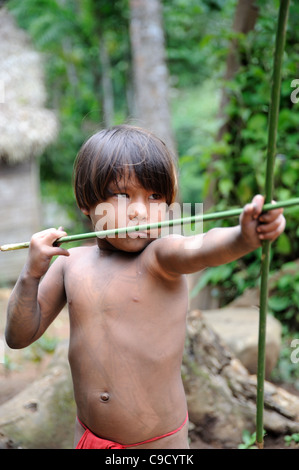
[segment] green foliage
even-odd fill
[[[201,176],[206,170],[209,164],[211,152],[216,151],[225,153],[226,147],[225,142],[215,142],[215,134],[219,125],[219,121],[216,116],[219,104],[219,92],[215,81],[211,80],[204,82],[201,86],[178,89],[175,96],[172,101],[172,120],[175,131],[180,158],[179,159],[179,175],[183,202],[202,202],[204,197],[205,189],[205,179]]]
[[[259,249],[257,253],[248,255],[241,260],[233,262],[228,264],[206,269],[201,275],[199,280],[191,292],[191,297],[195,297],[205,286],[212,286],[211,295],[218,300],[220,306],[224,306],[243,293],[245,289],[255,287],[260,275],[260,258],[261,252]]]
[[[227,53],[227,39],[230,33],[231,25],[231,20],[235,6],[235,1],[218,2],[201,0],[162,0],[165,35],[166,39],[168,63],[172,81],[179,89],[196,86],[221,70],[225,58]]]
[[[22,370],[22,363],[23,359],[35,363],[40,363],[46,354],[53,354],[58,344],[59,340],[57,337],[53,337],[45,333],[45,334],[38,339],[38,340],[27,347],[22,351],[22,359],[13,359],[10,355],[6,354],[4,362],[5,369],[9,371]]]
[[[239,444],[238,449],[257,449],[257,446],[255,445],[256,441],[256,432],[252,433],[251,434],[248,430],[244,430],[242,433],[242,442],[243,443]],[[263,435],[265,435],[265,431],[263,431]]]
[[[284,439],[287,446],[291,445],[293,443],[299,444],[299,433],[294,433],[291,435],[285,436]]]
[[[59,341],[57,337],[51,337],[45,334],[25,349],[25,358],[32,362],[39,362],[42,360],[46,353],[50,354],[54,353],[54,352]]]
[[[216,135],[208,136],[205,146],[204,138],[192,143],[192,147],[187,148],[180,160],[182,175],[192,173],[198,180],[198,195],[196,200],[192,189],[194,184],[191,178],[191,185],[185,184],[181,191],[183,200],[194,197],[193,201],[204,200],[208,196],[216,202],[212,210],[243,206],[256,194],[264,191],[268,129],[268,116],[273,64],[273,55],[278,6],[264,1],[254,30],[245,36],[237,36],[240,68],[232,80],[222,85],[228,99],[225,111],[226,130],[218,145]],[[298,161],[299,143],[298,127],[299,123],[299,104],[291,100],[292,81],[299,76],[298,61],[299,43],[299,34],[293,19],[299,12],[299,5],[292,4],[288,29],[284,61],[278,133],[274,198],[280,200],[296,197],[299,192],[299,165]],[[232,264],[230,268],[213,268],[213,273],[209,271],[204,273],[194,293],[207,284],[217,287],[216,293],[222,306],[247,287],[254,286],[259,278],[260,249],[253,254]],[[298,302],[299,278],[295,275],[292,279],[282,278],[278,284],[269,303],[271,309],[278,318],[294,328],[298,321]],[[272,246],[273,257],[271,267],[272,271],[280,269],[299,256],[298,226],[299,218],[299,209],[286,210],[287,224],[286,231]],[[202,115],[206,115],[208,120],[214,116],[206,112],[210,108],[203,102]],[[207,223],[205,230],[212,226]],[[211,47],[207,42],[205,47]],[[199,109],[201,104],[199,94]]]
[[[299,314],[298,310],[299,300],[299,278],[298,267],[296,263],[290,262],[284,265],[284,270],[281,276],[276,281],[272,283],[271,288],[272,294],[269,298],[269,307],[280,320],[287,323],[295,329],[299,321]]]

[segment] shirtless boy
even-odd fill
[[[12,293],[8,307],[6,334],[7,344],[12,348],[24,348],[39,338],[67,303],[69,308],[70,326],[69,358],[72,374],[77,411],[75,435],[75,448],[141,448],[188,449],[188,428],[187,407],[181,376],[181,364],[184,345],[188,294],[186,274],[233,261],[260,247],[262,239],[274,240],[284,231],[285,221],[281,208],[262,214],[263,196],[257,195],[243,210],[239,225],[228,228],[215,228],[206,233],[189,237],[179,236],[160,237],[150,232],[141,232],[98,239],[95,245],[67,250],[52,244],[59,238],[67,234],[61,229],[48,229],[32,236],[28,259]],[[95,134],[81,148],[75,164],[74,183],[77,202],[81,210],[89,217],[95,227],[106,217],[106,226],[113,215],[115,225],[142,224],[159,220],[165,216],[162,210],[151,210],[155,205],[165,203],[169,205],[175,200],[176,174],[171,154],[160,140],[146,131],[129,126],[119,126]],[[126,214],[119,221],[119,203]],[[59,255],[49,268],[52,257]],[[107,211],[100,211],[103,202]]]

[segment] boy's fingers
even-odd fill
[[[52,252],[51,254],[54,256],[69,256],[70,254],[68,250],[58,247],[55,247],[55,248]]]
[[[70,252],[69,254],[68,250],[61,248],[58,246],[49,246],[47,245],[42,248],[41,253],[45,256],[50,257],[63,255],[65,256],[69,256]]]
[[[283,209],[273,209],[275,210],[271,210],[266,213],[262,214],[263,215],[259,216],[259,221],[262,222],[266,223],[270,223],[279,217],[283,214]]]
[[[60,237],[65,236],[68,234],[64,231],[59,229],[52,228],[39,232],[35,233],[32,237],[32,238],[37,239],[48,239],[55,238],[53,239]]]
[[[254,219],[257,219],[259,216],[261,214],[264,203],[264,197],[261,195],[256,195],[252,200],[253,209],[253,213],[252,215]]]
[[[252,200],[252,202],[248,204],[246,204],[243,210],[242,219],[244,223],[249,222],[253,219],[257,219],[261,213],[264,202],[264,197],[260,195],[256,195]]]
[[[56,241],[60,238],[67,235],[67,233],[59,229],[52,228],[41,232],[36,233],[32,237],[30,246],[35,247],[40,247],[45,255],[50,257],[60,255],[69,256],[69,252],[59,246],[59,241],[56,245]]]
[[[64,231],[57,229],[50,229],[47,235],[46,234],[47,240],[52,243],[58,239],[62,237],[67,235],[68,234]]]
[[[283,215],[283,209],[281,208],[276,209],[270,210],[262,214],[259,218],[260,221],[263,222],[269,222],[275,219],[281,215],[282,213]],[[276,201],[272,200],[272,204],[275,204]]]
[[[271,231],[266,231],[262,233],[259,233],[259,238],[262,240],[274,240],[284,231],[286,223],[285,218],[283,217],[280,222],[278,226],[277,226],[272,230],[271,228]]]
[[[278,228],[282,223],[285,217],[279,216],[267,223],[263,223],[258,225],[257,230],[260,233],[264,233],[271,232]]]
[[[246,219],[251,219],[253,216],[255,208],[253,204],[251,203],[249,204],[247,204],[244,206],[242,216],[243,220]]]

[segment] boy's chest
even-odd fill
[[[66,293],[69,306],[76,311],[83,310],[98,313],[115,313],[121,310],[133,309],[142,303],[144,306],[152,300],[153,294],[159,283],[142,268],[136,260],[115,263],[111,262],[106,262],[90,265],[88,271],[78,264],[77,269],[66,275],[65,280]]]
[[[65,284],[67,300],[72,323],[97,330],[99,326],[102,331],[126,329],[126,331],[142,329],[149,321],[154,329],[169,325],[169,314],[171,314],[172,322],[179,322],[184,321],[188,297],[186,281],[182,278],[175,283],[165,282],[148,270],[142,261],[141,257],[113,257],[95,262],[85,263],[78,262],[65,276]]]
[[[100,269],[96,266],[90,266],[88,272],[80,268],[76,273],[73,269],[65,278],[66,292],[69,310],[73,342],[77,344],[77,340],[84,338],[94,350],[101,349],[101,355],[110,350],[110,345],[115,345],[123,351],[127,351],[135,348],[137,343],[149,344],[153,341],[158,341],[159,335],[171,334],[170,324],[177,330],[179,335],[183,334],[187,304],[187,291],[185,282],[170,286],[152,274],[137,261],[117,263],[117,270],[113,263],[102,263]]]

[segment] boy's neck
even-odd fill
[[[132,257],[132,256],[136,256],[140,254],[146,247],[147,245],[138,251],[130,251],[122,250],[116,247],[111,244],[105,239],[97,238],[97,239],[96,243],[99,249],[100,256],[109,256],[113,254],[120,254]]]
[[[101,253],[106,254],[106,253],[108,254],[116,252],[117,252],[121,251],[119,250],[112,245],[105,239],[103,239],[97,238],[97,246],[98,246]]]

